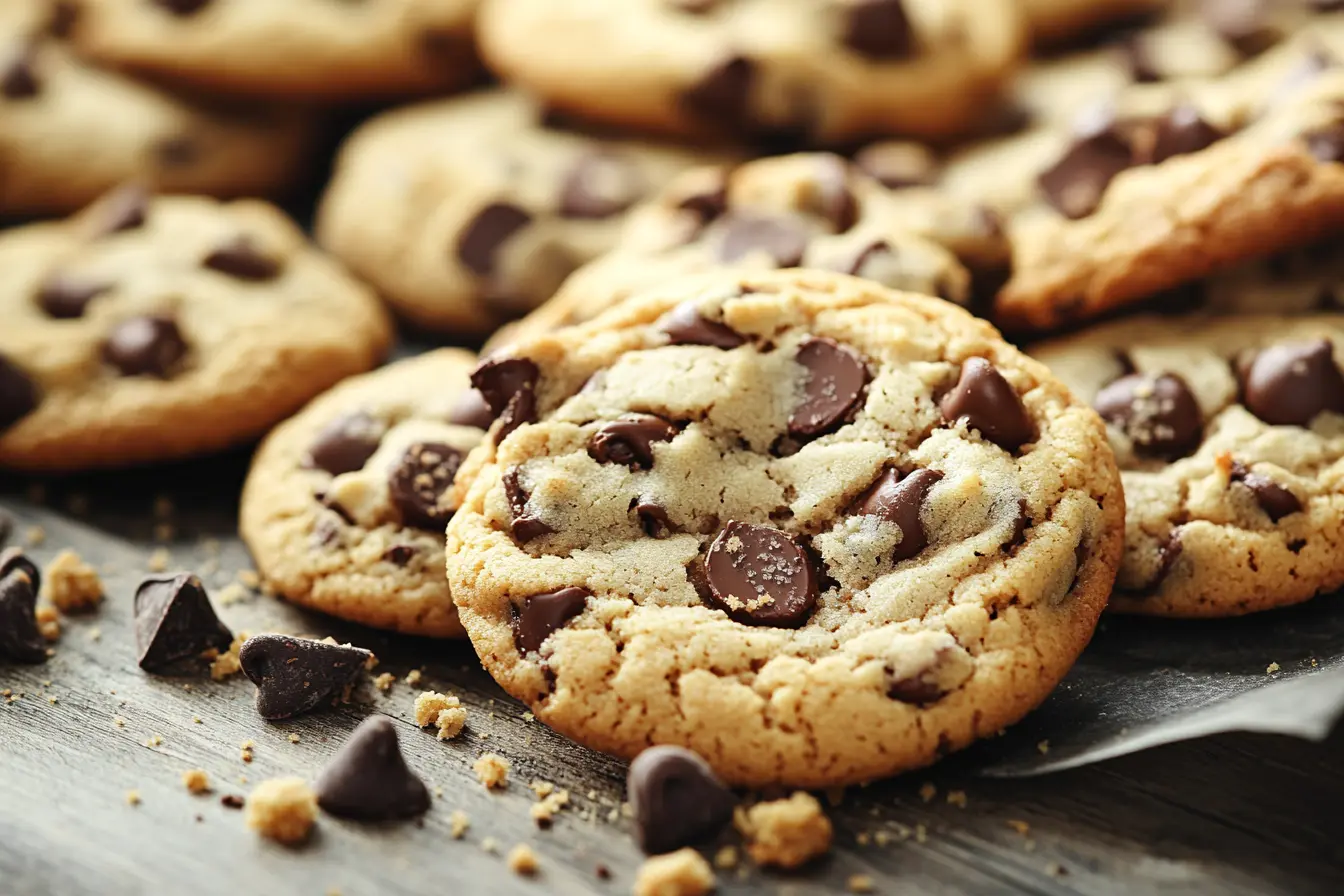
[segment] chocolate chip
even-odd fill
[[[174,320],[164,316],[142,316],[124,320],[112,329],[103,345],[102,352],[104,360],[125,376],[147,375],[165,378],[186,353],[187,346]]]
[[[180,660],[196,656],[208,649],[227,650],[232,640],[232,633],[220,622],[199,578],[189,572],[169,575],[151,575],[142,581],[134,595],[134,622],[139,666],[148,671],[160,671]]]
[[[888,668],[887,696],[891,699],[914,705],[925,705],[933,703],[945,696],[949,692],[939,680],[940,667],[958,648],[943,646],[936,649],[929,664],[917,672],[904,677],[897,677]]]
[[[98,201],[93,208],[90,229],[92,235],[96,237],[109,235],[143,226],[147,219],[150,199],[148,192],[141,184],[130,183],[118,188]]]
[[[275,634],[263,634],[247,639],[238,654],[243,673],[257,686],[256,709],[263,718],[270,720],[284,719],[313,709],[323,704],[333,704],[343,697],[365,668],[372,653],[361,648]]]
[[[728,203],[728,177],[726,171],[720,171],[712,180],[701,188],[681,197],[677,204],[678,208],[690,212],[698,217],[702,225],[717,218],[726,211]]]
[[[1206,25],[1224,40],[1245,54],[1252,55],[1261,52],[1274,40],[1274,33],[1270,26],[1270,9],[1266,0],[1200,0],[1199,11]]]
[[[1280,344],[1261,351],[1246,368],[1241,383],[1244,404],[1255,416],[1272,425],[1308,426],[1317,415],[1325,411],[1344,413],[1344,378],[1334,360],[1332,344],[1326,338],[1308,342]]]
[[[0,354],[0,431],[7,429],[27,415],[38,406],[40,399],[39,392],[35,383],[15,364]]]
[[[669,336],[672,345],[703,345],[728,350],[743,345],[746,339],[723,323],[711,320],[701,315],[695,302],[684,302],[665,315],[660,322],[660,329]]]
[[[673,530],[673,526],[665,508],[657,502],[647,497],[640,497],[636,502],[634,508],[642,528],[646,534],[653,538],[659,539],[667,537]]]
[[[839,260],[835,265],[835,269],[842,273],[858,276],[867,276],[864,272],[870,268],[876,267],[895,258],[897,253],[885,240],[879,238],[862,246],[851,258]]]
[[[505,471],[501,479],[512,517],[511,532],[514,538],[520,542],[525,542],[555,531],[552,527],[530,512],[527,507],[530,496],[521,483],[520,468],[515,466]]]
[[[212,0],[152,0],[153,3],[178,16],[188,16],[196,13],[208,5]]]
[[[1088,216],[1097,208],[1106,189],[1112,179],[1133,164],[1133,150],[1116,126],[1114,118],[1109,110],[1097,109],[1079,129],[1074,141],[1058,161],[1038,176],[1038,183],[1051,205],[1067,218],[1076,219]]]
[[[679,746],[661,745],[646,748],[631,762],[627,775],[627,797],[636,825],[636,836],[642,850],[648,854],[668,853],[684,847],[714,839],[731,821],[735,804],[734,796],[702,758],[693,752]]]
[[[112,289],[114,284],[104,280],[81,278],[71,274],[56,273],[45,280],[39,288],[37,299],[39,305],[46,314],[55,319],[72,319],[82,317],[89,302],[98,296]]]
[[[1154,577],[1147,587],[1151,590],[1155,590],[1166,580],[1183,551],[1183,545],[1180,527],[1172,529],[1158,549],[1158,567]]]
[[[495,418],[495,414],[479,389],[472,388],[462,392],[449,414],[449,422],[456,425],[468,426],[484,430],[488,429]]]
[[[521,424],[536,421],[535,388],[540,375],[536,363],[524,358],[487,358],[478,365],[471,375],[471,383],[481,394],[496,418],[504,418],[500,429],[496,436],[496,442],[501,441]]]
[[[326,812],[337,817],[374,821],[408,818],[424,814],[430,807],[430,795],[423,781],[409,768],[401,751],[395,725],[387,716],[377,715],[365,719],[341,746],[317,777],[314,788],[319,806]]]
[[[1152,83],[1165,80],[1166,75],[1158,65],[1148,45],[1143,31],[1126,36],[1118,43],[1120,58],[1127,68],[1131,79],[1139,83]]]
[[[47,25],[47,32],[55,37],[62,38],[69,37],[81,14],[81,8],[77,0],[53,0]]]
[[[601,219],[610,217],[626,210],[644,194],[645,186],[638,169],[627,160],[609,151],[594,151],[580,157],[564,178],[561,186],[559,212],[563,218]]]
[[[938,172],[936,159],[928,149],[919,144],[896,142],[873,144],[859,151],[854,158],[855,165],[889,189],[899,189],[918,186],[930,186],[936,181]]]
[[[963,363],[958,382],[939,402],[942,415],[947,422],[965,421],[968,428],[978,430],[984,438],[1011,453],[1035,438],[1035,428],[1016,392],[999,371],[985,358],[973,357]]]
[[[456,247],[457,257],[466,268],[477,275],[484,277],[492,275],[496,269],[498,253],[502,245],[516,233],[532,221],[531,213],[508,203],[496,202],[483,207],[461,233]]]
[[[794,360],[807,371],[801,402],[795,407],[788,421],[789,434],[797,437],[814,438],[835,429],[845,421],[862,400],[870,375],[862,358],[851,349],[825,337],[809,337],[801,343]]]
[[[228,240],[212,251],[203,261],[203,265],[207,268],[241,280],[259,282],[274,279],[280,274],[282,267],[280,260],[263,252],[249,235],[242,234]]]
[[[382,560],[401,567],[407,566],[411,560],[420,550],[415,546],[402,544],[400,545],[394,545],[385,550],[382,555]]]
[[[682,94],[681,104],[689,114],[712,123],[738,130],[753,119],[750,107],[751,94],[755,77],[755,66],[748,58],[735,56],[717,63],[704,74],[701,79]]]
[[[309,448],[303,466],[323,470],[335,476],[361,469],[378,448],[385,427],[366,412],[355,411],[333,419],[320,430]]]
[[[1119,378],[1100,390],[1092,405],[1102,418],[1124,432],[1139,453],[1172,459],[1188,455],[1200,444],[1203,434],[1202,414],[1197,400],[1183,379],[1175,374],[1167,373],[1155,376],[1134,373]]]
[[[1147,164],[1156,164],[1175,156],[1193,153],[1206,148],[1226,136],[1223,132],[1203,119],[1198,110],[1190,104],[1183,103],[1176,106],[1152,124],[1149,146],[1136,150],[1136,161]]]
[[[521,652],[533,652],[539,650],[549,636],[582,612],[591,593],[583,588],[569,586],[554,591],[537,594],[525,598],[521,607],[517,608],[512,622],[515,641]]]
[[[845,7],[848,14],[843,38],[845,45],[863,55],[874,59],[891,60],[910,57],[915,51],[915,37],[902,0],[856,0]]]
[[[788,535],[776,529],[730,520],[710,546],[705,562],[705,572],[713,603],[735,620],[744,624],[796,628],[805,622],[818,597],[818,580],[816,571],[802,547]]]
[[[1263,474],[1255,473],[1239,462],[1234,461],[1230,471],[1230,481],[1240,483],[1249,488],[1262,510],[1275,522],[1288,515],[1299,512],[1303,509],[1301,502],[1293,493]]]
[[[46,645],[37,624],[35,610],[40,581],[31,574],[35,568],[19,550],[9,549],[0,554],[0,661],[7,660],[24,663],[42,663],[47,659]]]
[[[1333,163],[1344,163],[1344,122],[1338,122],[1322,128],[1305,134],[1303,139],[1313,157],[1322,162]]]
[[[452,485],[462,460],[463,454],[445,443],[422,442],[411,445],[389,474],[389,494],[392,504],[400,514],[404,525],[431,531],[444,531],[454,510],[442,507],[442,499]]]
[[[814,163],[812,190],[808,197],[805,209],[826,219],[835,233],[844,233],[853,227],[858,217],[858,203],[848,184],[849,176],[849,165],[840,157],[828,154],[817,156]]]
[[[782,217],[765,217],[740,213],[730,213],[724,220],[718,250],[719,259],[728,264],[754,253],[764,253],[772,259],[777,267],[784,268],[798,267],[801,263],[811,237],[808,227],[798,220]]]
[[[35,592],[40,592],[42,579],[40,569],[26,554],[21,548],[13,547],[0,551],[0,579],[17,570],[23,571],[30,581]]]
[[[21,100],[33,98],[40,92],[41,86],[35,70],[36,56],[36,47],[25,43],[18,45],[9,51],[0,63],[0,95],[9,100]]]
[[[611,463],[646,469],[652,467],[654,459],[652,447],[653,443],[671,441],[677,434],[677,428],[665,419],[652,414],[626,414],[617,420],[604,424],[589,440],[588,454],[599,463]]]
[[[904,476],[894,469],[887,469],[879,478],[849,509],[851,514],[875,516],[900,527],[902,537],[893,554],[893,560],[898,563],[916,556],[928,546],[928,537],[921,519],[921,512],[931,487],[943,478],[941,473],[928,469],[918,469]]]

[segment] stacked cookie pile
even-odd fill
[[[15,223],[0,235],[0,467],[68,472],[199,455],[265,436],[241,499],[241,528],[265,580],[283,598],[375,628],[470,640],[492,676],[544,721],[583,744],[631,758],[653,743],[691,748],[728,784],[828,787],[916,768],[1014,723],[1047,696],[1086,645],[1103,610],[1178,616],[1231,616],[1305,600],[1344,585],[1344,323],[1344,15],[1332,0],[1267,3],[1131,0],[419,0],[343,3],[222,0],[11,0],[0,7],[0,213]],[[297,208],[335,108],[377,106],[342,143],[306,234],[266,197]],[[394,315],[454,345],[387,364]],[[500,82],[447,96],[481,80],[481,61]]]

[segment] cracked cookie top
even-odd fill
[[[1124,500],[1101,421],[1040,366],[1003,342],[994,329],[944,301],[892,291],[843,275],[791,270],[652,290],[585,325],[521,343],[483,362],[472,379],[499,416],[489,441],[468,458],[458,486],[465,494],[448,532],[449,578],[462,620],[486,668],[544,721],[582,743],[628,757],[655,741],[694,748],[731,782],[823,786],[869,779],[926,763],[1016,720],[1048,693],[1086,643],[1109,590],[1119,552]],[[863,718],[868,737],[853,737],[853,719]]]

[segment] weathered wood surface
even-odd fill
[[[0,503],[18,518],[16,544],[38,523],[47,539],[31,551],[42,562],[69,545],[104,571],[109,598],[96,614],[70,621],[51,661],[39,667],[0,666],[0,685],[24,696],[10,705],[0,699],[0,894],[327,894],[550,894],[628,893],[640,859],[626,819],[607,820],[623,795],[623,764],[578,747],[531,720],[480,671],[468,646],[383,636],[298,611],[261,596],[220,608],[234,630],[334,634],[376,651],[386,672],[424,671],[423,686],[458,694],[470,708],[469,728],[459,740],[443,744],[409,720],[415,689],[399,681],[388,694],[369,691],[366,702],[280,724],[265,724],[252,710],[253,687],[242,677],[215,684],[206,676],[154,677],[135,667],[130,598],[155,545],[169,549],[173,567],[197,569],[215,593],[249,562],[232,533],[231,503],[246,461],[239,455],[173,470],[99,476],[46,485],[42,504],[29,503],[31,481],[5,479]],[[827,859],[799,875],[721,873],[720,893],[842,893],[850,875],[869,875],[880,893],[1242,893],[1325,894],[1344,890],[1344,733],[1321,745],[1268,736],[1232,735],[1172,746],[1040,779],[991,781],[973,777],[957,757],[936,769],[850,792],[832,811],[837,845]],[[312,776],[361,717],[375,710],[398,719],[408,760],[441,794],[423,823],[367,827],[323,817],[309,846],[292,851],[258,839],[218,798],[278,774]],[[568,788],[575,802],[548,831],[537,830],[527,813],[534,777]],[[507,849],[527,841],[541,857],[541,873],[533,881],[517,877],[481,845],[488,837]],[[514,763],[508,792],[489,795],[469,767],[486,750],[501,753]],[[172,495],[174,534],[165,542],[154,541],[154,498]],[[207,798],[187,794],[180,773],[205,768],[217,789]],[[463,809],[473,823],[464,841],[450,838],[448,816]],[[937,785],[937,797],[926,803],[918,792],[926,781]],[[241,761],[240,744],[255,741],[254,762]],[[960,789],[967,797],[965,808],[947,802],[948,792]],[[129,807],[124,795],[134,788],[143,802]],[[597,864],[611,868],[611,881],[598,880]]]

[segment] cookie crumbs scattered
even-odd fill
[[[210,663],[210,674],[213,681],[222,681],[242,671],[239,656],[239,651],[249,636],[247,632],[240,631],[236,635],[226,652],[218,654]]]
[[[739,861],[739,856],[736,847],[730,845],[726,845],[717,850],[714,857],[713,862],[714,867],[723,870],[730,870],[736,867]]]
[[[127,791],[125,795],[125,802],[130,806],[136,806],[140,805],[142,801],[139,791],[133,789]]]
[[[619,822],[620,818],[620,813],[619,809],[613,808],[607,813],[606,818],[607,822],[611,824],[615,824]]]
[[[871,837],[869,833],[865,831],[861,831],[856,834],[855,839],[857,844],[861,846],[868,846],[871,841]]]
[[[296,733],[289,733],[287,740],[292,744],[296,744],[300,743],[301,739],[300,735]]]
[[[687,847],[672,853],[652,857],[645,860],[638,870],[633,890],[634,896],[703,896],[714,890],[715,878],[709,863],[694,849]]]
[[[1280,671],[1280,665],[1276,662],[1271,662],[1266,669],[1266,674],[1271,675]]]
[[[405,677],[406,683],[411,686],[418,686],[423,677],[423,673],[418,669],[412,669]]]
[[[30,546],[34,547],[39,546],[45,542],[47,536],[44,528],[39,525],[35,525],[28,528],[25,532],[25,542]]]
[[[968,800],[966,793],[961,790],[954,790],[948,792],[947,799],[947,803],[962,809],[966,808]]]
[[[521,876],[535,876],[539,870],[539,862],[535,853],[527,844],[519,843],[513,847],[507,855],[506,862],[511,871]]]
[[[446,695],[431,691],[424,691],[416,698],[414,706],[415,721],[421,728],[436,724],[438,728],[437,736],[440,741],[451,739],[461,732],[467,719],[467,712],[456,696]]]
[[[83,561],[77,553],[70,549],[64,549],[47,565],[43,578],[43,596],[62,613],[67,613],[91,610],[103,600],[104,592],[102,583],[95,569]]]
[[[201,717],[193,715],[192,720],[193,724],[202,725],[203,721]]]
[[[1048,738],[1037,743],[1037,750],[1043,755],[1048,754],[1050,746]]]
[[[1056,862],[1051,862],[1046,867],[1046,873],[1052,876],[1057,877],[1063,876],[1067,874],[1067,868]]]
[[[162,572],[166,570],[171,562],[171,556],[167,550],[163,548],[156,548],[149,556],[147,563],[148,570],[152,572]]]
[[[102,632],[100,627],[93,627],[88,630],[87,635],[88,640],[95,642],[101,641],[102,636]]]
[[[115,726],[119,728],[125,728],[126,721],[123,717],[115,716],[112,721]]]
[[[541,827],[549,827],[553,822],[554,818],[569,802],[569,792],[562,789],[550,793],[531,806],[530,811],[531,818]]]
[[[236,577],[239,583],[246,588],[254,590],[260,586],[261,582],[259,574],[253,570],[247,569],[243,569],[238,572]]]
[[[450,832],[453,839],[462,839],[470,826],[470,820],[466,813],[460,810],[454,810],[450,816]]]
[[[162,736],[158,734],[154,734],[145,742],[145,746],[152,748],[155,748],[162,745],[164,741]]]
[[[849,892],[857,894],[868,894],[876,892],[875,884],[873,880],[870,876],[861,874],[856,874],[849,877],[846,885]]]
[[[201,769],[192,769],[182,773],[183,784],[188,791],[196,796],[212,792],[207,773]]]
[[[1025,821],[1014,819],[1010,819],[1005,823],[1020,835],[1027,836],[1030,830],[1030,825]]]
[[[58,702],[58,698],[53,696],[48,698],[48,703],[55,706]]]
[[[385,693],[389,691],[396,680],[396,676],[387,672],[380,674],[373,679],[373,683],[376,688]]]
[[[265,836],[287,845],[295,845],[307,839],[316,820],[317,803],[315,794],[302,778],[291,777],[262,781],[246,799],[245,820],[247,826]]]
[[[250,739],[243,742],[240,746],[240,755],[243,762],[252,763],[254,756],[253,752],[256,744]]]
[[[797,867],[829,850],[833,833],[832,825],[816,799],[808,793],[800,791],[785,799],[761,803],[746,809],[740,807],[735,811],[734,824],[747,842],[747,852],[757,864],[778,866],[787,869]]]
[[[479,757],[473,765],[473,769],[477,776],[479,781],[489,789],[503,789],[507,787],[507,777],[511,766],[509,761],[500,755],[493,753],[487,753]]]
[[[492,837],[484,837],[480,844],[481,849],[486,852],[492,854],[498,854],[500,847],[498,841]]]
[[[543,799],[548,796],[556,790],[555,783],[540,779],[534,779],[528,786],[534,793],[538,799]]]
[[[215,594],[215,599],[218,604],[222,606],[228,606],[245,600],[249,593],[240,585],[232,582],[219,589]]]
[[[920,788],[919,795],[924,803],[929,803],[936,797],[937,789],[935,785],[931,782],[925,782]]]
[[[35,617],[39,630],[43,638],[50,642],[58,641],[61,636],[61,625],[57,610],[52,605],[43,605],[36,608]]]
[[[223,807],[231,809],[242,809],[245,804],[244,798],[237,795],[229,794],[221,797],[220,802]]]
[[[524,722],[529,722],[534,721],[535,717],[533,713],[529,711],[525,711],[521,717]],[[1314,659],[1313,664],[1314,666]]]

